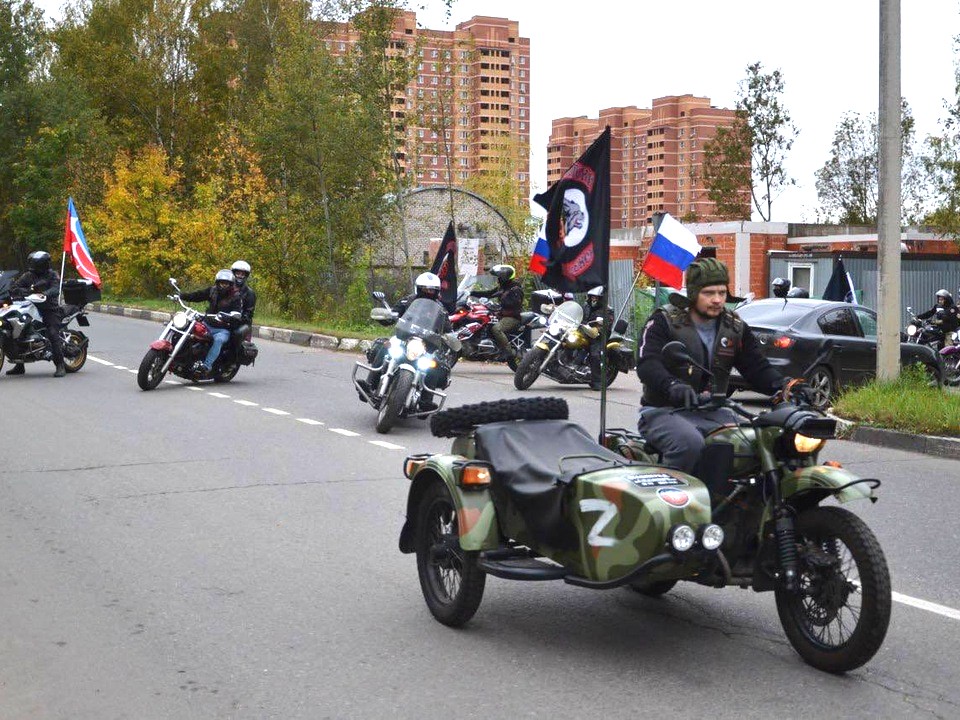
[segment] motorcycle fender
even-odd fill
[[[156,350],[167,352],[171,352],[173,348],[172,343],[168,340],[157,340],[151,343],[150,348]]]
[[[413,477],[407,503],[406,520],[401,531],[399,546],[402,553],[414,553],[416,515],[422,493],[434,482],[443,482],[451,494],[457,513],[461,548],[465,551],[491,550],[501,546],[495,508],[488,489],[464,490],[458,485],[453,463],[466,459],[458,455],[435,455],[425,462]]]
[[[856,500],[868,499],[875,503],[878,498],[870,482],[857,482],[860,478],[846,469],[821,465],[799,468],[782,479],[781,488],[783,498],[788,499],[802,491],[806,493],[820,491],[822,496],[834,495],[841,504]]]

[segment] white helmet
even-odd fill
[[[426,272],[421,274],[416,278],[415,283],[416,293],[417,297],[422,297],[437,300],[439,297],[441,286],[441,279],[435,274],[430,272]]]
[[[230,269],[234,274],[237,286],[243,286],[251,272],[251,266],[245,261],[239,260],[234,262]],[[237,272],[246,273],[241,277],[237,277]]]
[[[592,288],[586,292],[587,296],[596,297],[601,297],[604,292],[604,286],[600,285]]]
[[[216,285],[222,282],[230,283],[230,285],[234,285],[236,282],[233,273],[229,270],[225,269],[221,269],[216,273],[215,280]]]

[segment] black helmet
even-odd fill
[[[513,266],[506,264],[498,264],[491,268],[490,273],[495,276],[500,284],[504,284],[516,276],[516,272]]]
[[[782,298],[787,297],[791,284],[788,279],[778,277],[773,280],[772,285],[773,293],[775,297]]]
[[[36,274],[43,274],[49,271],[51,266],[51,257],[49,253],[44,251],[34,251],[28,255],[27,261],[29,269]]]

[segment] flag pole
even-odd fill
[[[60,284],[58,292],[58,305],[63,306],[63,300],[62,290],[64,279],[65,265],[67,252],[66,247],[66,242],[64,241],[62,249],[62,257],[60,279]],[[69,221],[70,217],[69,206],[69,200],[68,203],[68,208],[65,223],[65,240],[66,238],[66,234],[69,228]]]
[[[608,333],[606,319],[609,306],[610,289],[609,282],[609,264],[610,220],[611,208],[609,200],[610,189],[608,184],[607,193],[605,230],[607,234],[606,243],[608,250],[604,261],[606,265],[603,269],[604,288],[603,299],[603,311],[601,327],[600,367],[601,397],[599,440],[599,444],[603,445],[606,427],[607,372],[607,351]],[[612,130],[608,124],[603,132],[610,133],[611,141],[607,143],[607,180],[609,184],[609,176],[610,150],[612,142]]]

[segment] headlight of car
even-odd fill
[[[919,328],[914,324],[909,324],[906,330],[906,334],[911,337],[917,334]]]
[[[436,367],[437,367],[437,361],[431,354],[424,354],[416,360],[416,366],[419,371],[427,371]]]
[[[820,450],[824,445],[827,440],[820,438],[812,438],[798,433],[794,435],[793,442],[794,449],[796,453],[801,455],[814,453]]]
[[[415,360],[426,353],[426,348],[422,339],[418,338],[413,338],[408,341],[406,349],[406,358],[411,361]]]
[[[391,337],[387,351],[389,357],[396,360],[400,358],[404,355],[404,350],[403,343],[398,337]]]
[[[188,327],[189,323],[189,319],[186,313],[182,311],[179,311],[174,314],[173,319],[173,326],[178,330],[184,330]]]

